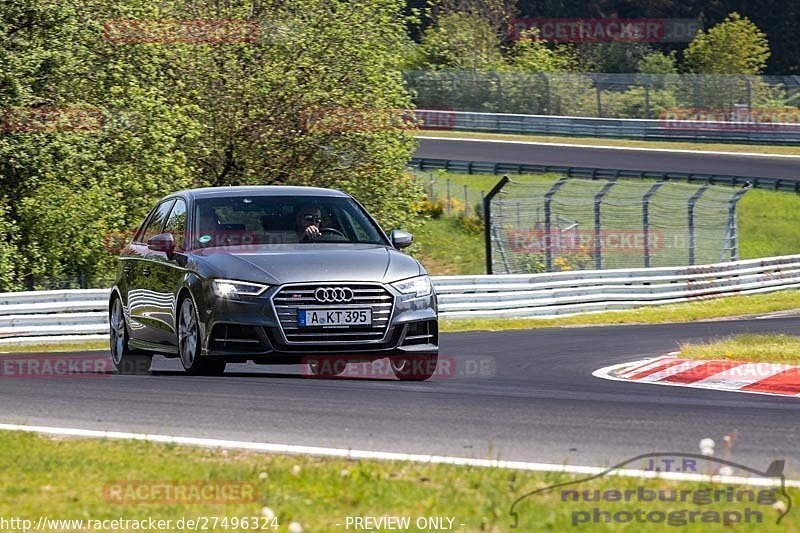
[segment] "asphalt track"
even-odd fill
[[[637,170],[660,172],[672,172],[776,178],[800,180],[800,158],[790,158],[718,154],[698,152],[674,152],[650,150],[623,150],[608,148],[539,144],[529,144],[517,142],[487,142],[468,140],[418,138],[419,146],[414,157],[426,158],[560,166],[592,167],[610,169]]]
[[[782,332],[800,335],[800,318],[788,317],[758,320],[446,334],[441,339],[442,355],[456,359],[459,369],[470,368],[470,361],[492,359],[487,371],[421,383],[404,383],[389,379],[306,379],[297,367],[281,366],[230,365],[223,377],[193,377],[182,374],[176,361],[157,358],[152,376],[93,375],[74,376],[70,379],[0,378],[0,423],[139,432],[287,444],[601,466],[607,466],[647,452],[697,453],[699,440],[708,436],[717,441],[735,429],[738,433],[731,460],[762,470],[774,459],[786,459],[788,476],[800,479],[800,398],[784,398],[610,381],[592,377],[591,372],[601,367],[675,350],[679,341],[706,338],[742,332]]]

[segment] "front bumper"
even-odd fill
[[[435,293],[425,297],[411,299],[405,298],[389,285],[373,284],[384,289],[392,296],[391,312],[383,335],[373,340],[342,341],[339,333],[348,330],[334,329],[324,332],[319,331],[319,336],[311,335],[310,342],[298,343],[287,342],[287,337],[272,298],[288,286],[271,287],[258,297],[222,298],[209,294],[205,311],[200,313],[203,330],[202,352],[204,356],[223,359],[229,362],[240,362],[251,361],[267,364],[284,364],[300,362],[305,356],[330,354],[353,361],[367,361],[400,354],[438,354],[438,335],[437,304]],[[281,310],[286,320],[287,305],[282,305]],[[325,285],[344,285],[348,284],[326,282]]]

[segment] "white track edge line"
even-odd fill
[[[435,140],[480,142],[493,143],[518,144],[540,146],[570,147],[577,148],[590,148],[611,150],[654,152],[719,155],[764,158],[800,159],[800,155],[792,154],[782,154],[720,151],[659,148],[634,147],[607,145],[593,145],[562,143],[555,143],[532,141],[471,138],[424,136],[414,136],[417,138]]]
[[[139,433],[11,424],[0,423],[0,430],[36,433],[40,434],[105,439],[142,441],[213,448],[232,449],[300,455],[306,455],[352,459],[368,459],[411,462],[430,464],[443,464],[532,471],[595,475],[605,472],[609,467],[600,467],[483,459],[436,455],[414,454],[321,447],[277,444],[192,437],[184,437]],[[678,481],[694,481],[705,482],[709,481],[709,475],[672,472],[657,472],[633,469],[621,469],[612,471],[608,475],[654,479],[664,479]],[[771,478],[763,478],[715,475],[710,477],[714,482],[754,486],[776,486],[780,484]],[[785,486],[800,488],[800,480],[786,480]]]
[[[725,388],[714,386],[701,386],[694,384],[679,383],[660,381],[641,381],[613,376],[609,372],[628,365],[632,363],[622,363],[601,368],[592,372],[593,376],[602,379],[647,385],[656,385],[693,388],[703,390],[710,390],[733,393],[762,395],[786,398],[798,398],[800,395],[792,395],[758,391]]]

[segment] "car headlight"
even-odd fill
[[[404,295],[410,295],[414,297],[422,297],[430,295],[433,291],[433,287],[429,276],[425,275],[393,283],[392,286]]]
[[[211,284],[213,290],[216,295],[220,297],[253,296],[258,296],[268,289],[268,285],[254,283],[222,279],[214,279]]]

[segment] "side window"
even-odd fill
[[[173,234],[175,241],[175,249],[178,251],[185,251],[186,224],[187,220],[187,211],[186,204],[183,199],[177,199],[164,227],[164,232],[168,232]]]
[[[136,232],[134,236],[133,242],[138,243],[142,243],[145,231],[150,220],[153,216],[156,211],[158,206],[154,206],[151,210],[147,215],[141,225]]]
[[[141,241],[146,244],[152,237],[162,232],[163,227],[169,213],[175,201],[173,200],[168,200],[159,205],[155,212],[148,223]]]

